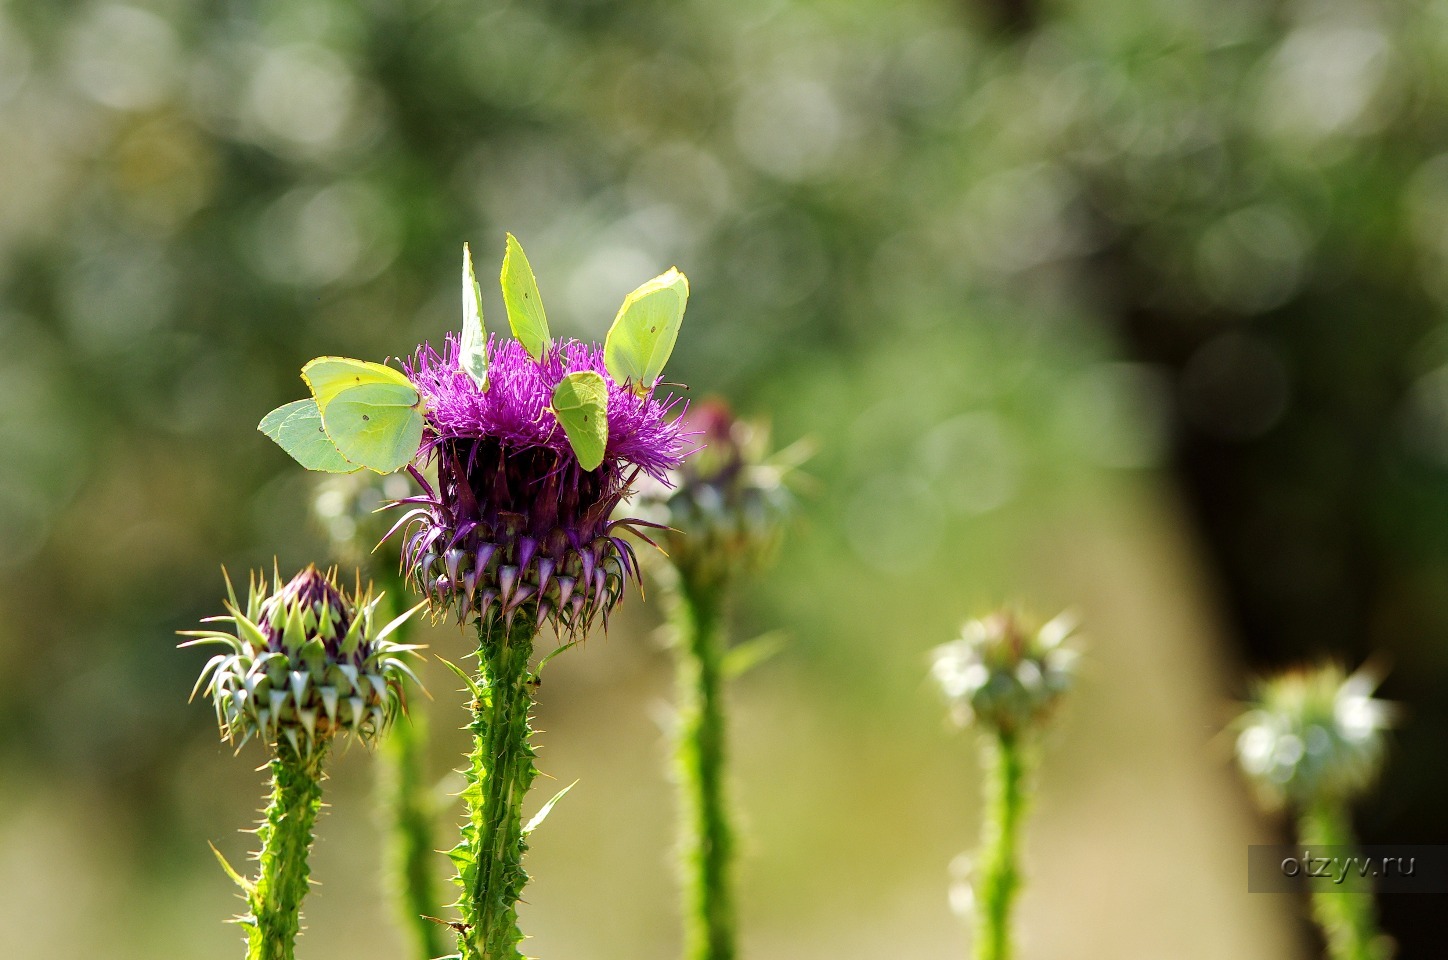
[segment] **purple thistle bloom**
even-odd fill
[[[405,364],[406,372],[427,403],[431,445],[452,439],[493,437],[514,449],[545,447],[568,459],[573,453],[562,428],[548,409],[556,386],[569,372],[592,371],[602,376],[609,387],[608,408],[609,438],[604,468],[631,465],[660,480],[684,460],[684,439],[674,414],[680,402],[672,399],[662,402],[615,383],[607,373],[601,347],[573,340],[555,341],[551,352],[542,362],[535,361],[517,339],[490,337],[488,391],[480,391],[458,361],[458,335],[448,334],[442,356],[428,344],[420,348],[412,361]]]
[[[621,597],[625,579],[639,575],[633,548],[617,534],[645,522],[611,517],[640,471],[661,481],[685,459],[687,436],[677,419],[681,401],[640,396],[609,378],[600,347],[576,341],[556,341],[544,360],[536,362],[516,339],[490,339],[488,386],[483,392],[459,363],[457,337],[449,334],[441,354],[424,344],[404,369],[426,402],[427,428],[420,453],[436,464],[439,487],[398,502],[412,507],[393,528],[406,530],[402,562],[436,610],[455,608],[460,620],[475,612],[482,619],[499,612],[510,621],[521,611],[570,633],[586,630],[597,614],[606,616]],[[603,462],[593,471],[583,470],[550,406],[554,389],[567,374],[584,369],[600,374],[608,385],[608,444]]]

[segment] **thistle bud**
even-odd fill
[[[693,433],[701,448],[669,476],[670,485],[655,482],[642,484],[638,502],[646,518],[669,527],[662,534],[663,545],[672,563],[701,581],[714,582],[762,566],[773,553],[794,500],[790,485],[796,466],[808,453],[801,444],[771,455],[768,428],[736,418],[724,401],[711,398],[686,413],[685,429]]]
[[[1045,721],[1058,699],[1073,683],[1078,653],[1065,642],[1074,635],[1076,625],[1069,615],[1061,614],[1037,630],[1029,630],[1015,614],[1003,611],[966,623],[961,638],[933,650],[932,674],[951,705],[953,719],[961,726],[974,722],[1003,733],[1016,733]]]
[[[1275,809],[1289,804],[1301,808],[1320,801],[1348,801],[1368,788],[1378,776],[1384,752],[1384,731],[1392,724],[1392,705],[1371,696],[1380,679],[1362,670],[1348,675],[1340,665],[1330,664],[1315,668],[1292,671],[1272,679],[1258,681],[1247,710],[1238,718],[1236,749],[1239,764],[1265,805]]]
[[[403,705],[403,678],[417,679],[404,660],[416,647],[389,642],[388,637],[413,613],[412,609],[378,630],[373,614],[381,597],[359,588],[350,596],[337,586],[335,571],[325,575],[311,565],[284,584],[275,575],[269,592],[264,575],[252,576],[246,607],[241,608],[228,580],[227,614],[204,622],[233,624],[234,632],[214,630],[186,631],[193,639],[181,645],[217,644],[228,648],[205,664],[192,695],[203,690],[213,701],[223,738],[243,744],[255,735],[272,747],[284,739],[299,754],[308,755],[340,733],[350,732],[366,741],[381,735]]]

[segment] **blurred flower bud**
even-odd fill
[[[258,735],[272,748],[284,738],[299,754],[308,755],[340,733],[350,732],[367,741],[383,733],[403,704],[403,678],[417,680],[403,660],[416,648],[387,640],[415,609],[378,629],[372,616],[380,598],[359,589],[350,597],[338,587],[334,573],[324,575],[311,565],[283,585],[276,575],[269,594],[264,576],[253,576],[246,607],[242,610],[228,580],[227,616],[207,618],[206,623],[232,623],[235,632],[204,630],[184,632],[195,638],[181,645],[220,644],[228,649],[207,662],[192,694],[202,689],[213,701],[223,736],[236,743]]]
[[[1236,753],[1240,765],[1266,806],[1274,809],[1289,804],[1302,807],[1324,800],[1348,800],[1371,786],[1381,767],[1384,749],[1383,732],[1392,724],[1393,705],[1371,697],[1380,679],[1362,670],[1348,675],[1340,665],[1330,664],[1311,669],[1295,670],[1271,679],[1257,681],[1248,709],[1237,719]]]
[[[724,401],[712,398],[690,408],[684,419],[684,426],[702,448],[669,475],[671,486],[656,482],[643,482],[638,499],[639,512],[647,519],[668,526],[661,543],[674,566],[711,583],[765,565],[773,553],[794,500],[790,485],[798,465],[809,453],[803,444],[771,455],[768,428],[737,419]]]
[[[1065,644],[1077,628],[1072,617],[1063,613],[1035,631],[1028,629],[1015,614],[1003,611],[966,623],[961,638],[933,650],[932,674],[951,705],[953,718],[960,725],[976,723],[1003,733],[1016,733],[1044,721],[1059,698],[1072,684],[1079,652]]]

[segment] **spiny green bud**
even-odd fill
[[[1256,682],[1251,700],[1237,722],[1236,754],[1240,765],[1265,805],[1274,809],[1289,804],[1301,807],[1324,800],[1347,800],[1371,786],[1380,771],[1384,750],[1384,731],[1392,724],[1393,705],[1371,697],[1380,679],[1362,670],[1348,675],[1340,665],[1329,664],[1311,669],[1301,669]]]
[[[335,570],[325,575],[311,565],[284,584],[275,573],[269,592],[264,574],[253,575],[245,608],[240,607],[228,577],[227,614],[203,622],[232,624],[233,632],[210,629],[183,633],[194,638],[180,646],[217,644],[228,648],[205,664],[192,695],[202,690],[213,700],[223,738],[243,744],[255,735],[273,747],[284,738],[300,754],[307,755],[339,733],[351,732],[366,741],[382,734],[403,704],[403,680],[416,677],[404,661],[417,647],[392,642],[387,638],[416,611],[416,607],[377,630],[373,615],[380,598],[359,585],[349,597],[337,584]]]
[[[954,720],[963,726],[973,722],[1006,733],[1016,733],[1045,720],[1060,697],[1072,684],[1079,652],[1066,644],[1077,628],[1072,617],[1063,613],[1038,629],[1028,629],[1014,613],[1003,611],[965,623],[961,638],[933,650],[932,674],[950,703]]]
[[[645,518],[669,527],[662,533],[662,544],[672,563],[700,579],[717,580],[764,565],[773,553],[795,498],[790,488],[797,466],[810,454],[805,443],[771,454],[768,428],[736,418],[723,400],[709,399],[688,410],[683,423],[701,448],[668,476],[671,486],[642,480],[638,503]]]

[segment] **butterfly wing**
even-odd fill
[[[591,371],[580,371],[566,375],[553,390],[552,408],[558,421],[563,428],[573,450],[584,470],[592,471],[601,464],[607,447],[608,435],[607,405],[608,395],[607,385],[600,375]]]
[[[535,361],[541,361],[551,348],[551,337],[535,277],[521,246],[512,234],[507,234],[506,249],[500,277],[501,288],[511,331]]]
[[[258,425],[258,430],[275,442],[301,465],[310,470],[332,473],[352,473],[363,468],[348,461],[338,450],[325,431],[316,400],[304,399],[286,404],[270,412]]]
[[[379,474],[391,473],[410,463],[417,453],[421,442],[424,424],[415,389],[394,384],[371,383],[350,387],[337,394],[322,412],[322,418],[327,434],[344,457]]]
[[[486,390],[488,385],[488,370],[487,339],[483,319],[481,291],[475,275],[468,245],[464,244],[462,284],[463,325],[460,342],[460,364],[473,380],[480,390]]]
[[[302,377],[307,384],[321,411],[325,413],[332,399],[343,390],[366,384],[390,384],[412,390],[416,402],[416,390],[401,372],[382,364],[340,357],[324,356],[309,361],[302,369]]]
[[[626,297],[607,335],[604,352],[606,367],[616,383],[630,383],[636,392],[644,394],[652,390],[673,350],[682,321],[689,293],[687,278],[674,267],[665,273],[643,284]]]

